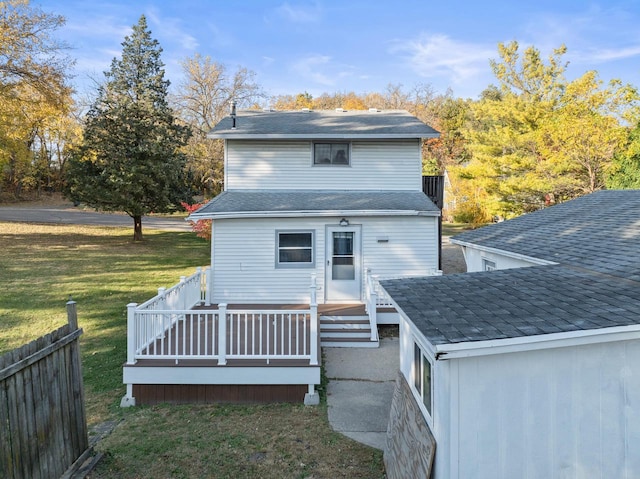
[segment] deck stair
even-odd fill
[[[321,346],[326,347],[364,347],[375,348],[379,346],[378,340],[372,341],[370,324],[368,316],[364,315],[320,315],[320,330]]]

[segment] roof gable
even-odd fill
[[[208,135],[212,138],[239,139],[289,138],[294,139],[334,139],[351,138],[355,139],[412,138],[431,138],[439,136],[438,132],[407,112],[399,110],[379,111],[288,111],[284,112],[270,111],[248,111],[239,111],[236,117],[236,128],[232,124],[232,118],[229,116],[220,121]]]

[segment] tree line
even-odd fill
[[[122,58],[114,59],[86,112],[75,103],[70,81],[68,48],[54,37],[65,19],[30,5],[28,0],[0,1],[0,162],[0,198],[29,196],[45,191],[65,191],[68,197],[100,209],[125,211],[134,219],[137,239],[141,238],[140,217],[151,212],[170,211],[194,196],[212,198],[223,189],[223,143],[206,137],[207,132],[228,113],[232,100],[241,108],[311,109],[406,109],[441,133],[440,137],[423,143],[423,173],[448,175],[448,215],[459,221],[482,223],[496,217],[507,218],[604,188],[640,188],[640,113],[637,88],[617,80],[604,84],[593,70],[573,80],[566,79],[565,46],[560,47],[545,59],[534,46],[522,50],[516,41],[498,45],[497,59],[490,61],[496,83],[488,86],[477,99],[456,98],[450,90],[440,94],[425,84],[408,87],[390,83],[384,91],[371,93],[337,92],[313,96],[306,92],[269,97],[259,84],[254,73],[244,67],[233,70],[211,58],[197,54],[182,61],[182,81],[172,87],[164,75],[160,44],[154,40],[143,15],[123,43]]]

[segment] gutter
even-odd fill
[[[635,325],[623,326],[537,335],[503,339],[435,345],[434,350],[436,360],[442,360],[464,358],[508,353],[540,350],[572,346],[578,346],[626,340],[640,340],[640,323]]]
[[[347,216],[354,217],[393,216],[409,216],[440,217],[440,211],[397,210],[293,210],[290,211],[255,211],[231,212],[209,213],[193,213],[186,218],[186,221],[196,221],[206,219],[231,219],[254,218],[283,218],[306,217],[343,217]]]
[[[421,140],[424,139],[439,138],[439,133],[428,134],[424,134],[413,136],[407,136],[407,134],[351,134],[283,134],[279,133],[269,134],[258,134],[238,133],[234,130],[227,133],[210,133],[206,136],[212,139],[228,139],[241,140],[250,139],[254,140],[267,139],[302,139],[306,140],[329,139],[347,139],[351,140],[370,139],[407,139],[405,140],[417,139]]]

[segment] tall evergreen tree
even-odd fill
[[[164,79],[164,65],[160,58],[162,50],[148,29],[144,14],[129,36],[125,37],[121,59],[114,58],[109,71],[105,73],[105,83],[99,87],[97,97],[87,114],[82,145],[70,161],[67,172],[67,194],[72,200],[85,203],[100,210],[125,212],[134,219],[134,240],[142,240],[142,217],[151,212],[168,212],[178,207],[180,201],[192,201],[185,170],[186,159],[180,148],[185,145],[190,135],[189,128],[179,124],[167,101],[169,81]]]

